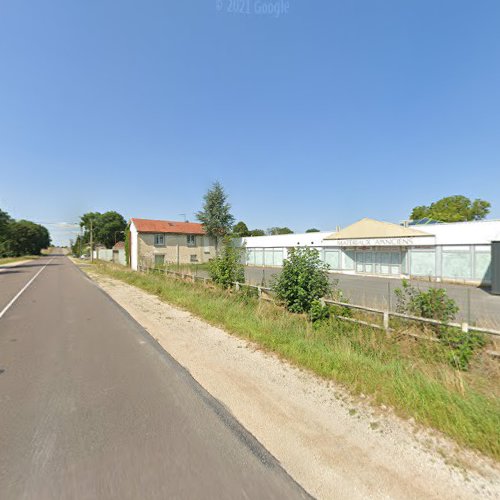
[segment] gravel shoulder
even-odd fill
[[[389,408],[372,406],[366,397],[353,398],[337,384],[319,378],[295,367],[273,355],[263,351],[256,345],[240,339],[195,317],[190,313],[172,306],[137,288],[98,274],[85,265],[82,269],[137,321],[209,392],[226,406],[229,410],[281,463],[288,473],[312,495],[318,498],[451,498],[500,498],[500,465],[467,450],[462,450],[436,432],[419,427],[394,415]]]

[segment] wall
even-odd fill
[[[154,234],[146,233],[139,233],[137,241],[138,245],[138,260],[139,264],[150,266],[154,266],[155,262],[155,255],[164,255],[165,263],[175,264],[202,263],[206,262],[215,256],[215,241],[207,236],[195,235],[196,246],[187,246],[187,236],[184,234],[165,234],[165,246],[154,246]],[[196,261],[190,259],[195,255]]]
[[[139,259],[138,252],[138,233],[135,225],[131,222],[130,229],[130,265],[133,270],[138,270],[138,263]]]
[[[113,251],[110,249],[95,249],[93,253],[93,258],[109,262],[112,261]]]

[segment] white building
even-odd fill
[[[489,284],[491,280],[491,242],[500,240],[500,220],[477,221],[473,222],[416,224],[409,227],[365,218],[338,232],[326,232],[242,238],[242,242],[246,247],[246,264],[252,266],[281,266],[290,248],[301,247],[313,247],[318,249],[323,260],[328,263],[332,271],[341,273],[401,277],[420,277],[438,281],[451,281],[481,284]]]

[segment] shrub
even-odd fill
[[[312,323],[316,323],[328,319],[330,316],[330,308],[320,300],[316,299],[312,301],[310,310],[309,311],[309,317]]]
[[[290,251],[289,258],[284,260],[282,272],[273,279],[272,288],[277,298],[290,312],[299,313],[309,313],[314,302],[329,294],[331,290],[327,272],[329,266],[320,260],[319,253],[316,249],[302,248],[295,248]]]
[[[441,321],[447,323],[454,319],[459,309],[454,300],[448,297],[445,289],[439,288],[431,288],[426,291],[420,291],[408,283],[408,280],[403,280],[402,287],[395,289],[395,294],[397,298],[397,305],[396,303],[397,312]]]
[[[454,320],[459,309],[454,300],[448,297],[445,289],[439,288],[431,288],[426,291],[419,291],[403,279],[402,289],[395,289],[397,300],[397,311],[404,314],[408,314],[437,320],[448,323]],[[431,327],[443,344],[449,348],[448,358],[452,366],[461,370],[467,370],[474,352],[485,345],[485,337],[477,332],[464,332],[457,328],[440,325]]]
[[[223,247],[218,256],[209,262],[209,274],[214,283],[218,284],[224,288],[230,288],[234,282],[244,283],[245,279],[244,268],[241,261],[242,249],[234,247],[229,239],[225,239]]]

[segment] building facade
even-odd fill
[[[196,223],[132,218],[130,222],[130,264],[132,269],[138,270],[139,266],[156,267],[171,264],[203,263],[214,257],[216,253],[215,239],[207,236],[201,224]]]
[[[392,277],[422,278],[428,280],[479,284],[486,285],[491,284],[491,255],[492,241],[500,240],[500,220],[451,223],[433,223],[421,225],[406,226],[368,219],[363,219],[340,231],[329,232],[243,238],[242,243],[246,249],[246,265],[279,267],[287,256],[290,248],[303,247],[317,248],[323,261],[329,264],[331,271],[340,273]]]

